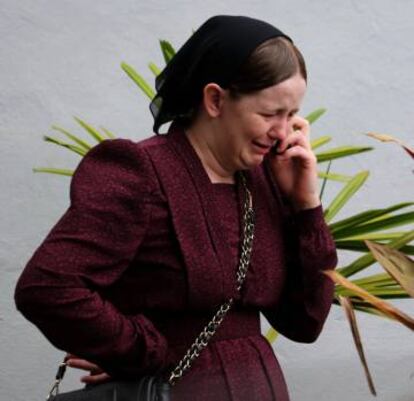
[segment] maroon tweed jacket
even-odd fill
[[[334,244],[320,206],[294,214],[282,199],[265,163],[247,173],[248,184],[252,191],[256,220],[252,259],[241,295],[235,289],[240,230],[240,189],[230,184],[212,184],[195,152],[180,128],[173,124],[168,136],[156,136],[138,143],[123,139],[107,140],[92,149],[79,164],[71,183],[71,205],[31,258],[18,282],[15,295],[17,307],[58,348],[95,362],[114,377],[135,377],[143,373],[166,372],[177,362],[221,302],[231,296],[237,299],[236,305],[211,343],[180,382],[173,389],[173,401],[289,401],[288,393],[281,370],[271,347],[260,333],[259,311],[283,335],[295,341],[313,342],[320,333],[332,302],[333,284],[319,271],[335,267],[337,258]]]

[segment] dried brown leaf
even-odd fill
[[[359,297],[363,299],[375,307],[388,316],[398,321],[404,325],[414,331],[414,319],[409,316],[391,304],[371,294],[362,288],[356,285],[347,279],[337,272],[333,270],[328,270],[323,272],[325,274],[331,278],[335,283],[341,285],[349,290],[353,292]]]
[[[410,296],[414,298],[414,261],[403,253],[386,245],[380,244],[367,240],[365,242],[374,257],[381,265],[407,292]]]
[[[392,136],[387,134],[383,134],[371,132],[370,132],[366,134],[368,136],[378,140],[382,142],[395,142],[399,144],[401,144],[401,141],[398,139]]]
[[[413,158],[414,158],[414,149],[405,144],[400,140],[399,139],[387,134],[382,134],[371,132],[366,134],[368,136],[378,140],[382,142],[393,142],[398,144],[403,147],[404,150]]]
[[[368,384],[370,390],[373,395],[376,396],[376,392],[372,377],[366,360],[360,335],[358,327],[354,310],[351,302],[348,297],[339,296],[339,300],[345,312],[347,318],[350,325],[353,338],[361,363],[363,367]]]

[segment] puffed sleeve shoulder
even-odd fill
[[[151,203],[157,191],[152,165],[144,150],[130,140],[117,139],[104,141],[89,151],[80,163],[73,175],[70,190],[70,206],[36,251],[25,268],[16,286],[15,299],[18,309],[37,326],[56,347],[95,362],[113,376],[124,376],[156,371],[163,363],[167,347],[166,340],[144,315],[125,316],[112,305],[100,296],[99,290],[114,283],[128,267],[143,240],[151,218]]]

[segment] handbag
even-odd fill
[[[65,361],[60,364],[52,387],[46,399],[48,401],[170,401],[170,390],[191,366],[194,361],[208,344],[210,340],[214,335],[234,303],[234,299],[230,298],[220,306],[213,317],[200,333],[177,365],[170,374],[168,381],[159,376],[144,376],[134,380],[117,380],[95,385],[88,385],[84,388],[63,393],[59,393],[59,387],[67,367]],[[237,290],[240,291],[246,276],[250,260],[254,235],[254,214],[251,193],[248,188],[244,174],[239,171],[238,178],[242,185],[244,191],[243,210],[243,236],[240,257],[236,276],[237,284]]]

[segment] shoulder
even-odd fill
[[[101,142],[90,150],[82,159],[74,172],[71,183],[71,195],[72,201],[86,196],[91,197],[106,196],[115,193],[133,194],[142,198],[146,198],[152,195],[156,195],[158,188],[153,166],[149,156],[148,149],[154,146],[159,146],[163,141],[154,136],[143,141],[135,142],[129,139],[109,139]]]
[[[82,167],[86,164],[90,166],[103,163],[109,168],[124,168],[136,166],[136,167],[140,166],[145,167],[149,159],[147,151],[152,148],[162,146],[166,141],[162,138],[155,136],[139,141],[135,141],[128,139],[121,138],[104,140],[92,148],[90,150],[84,157],[79,164],[78,169]]]

